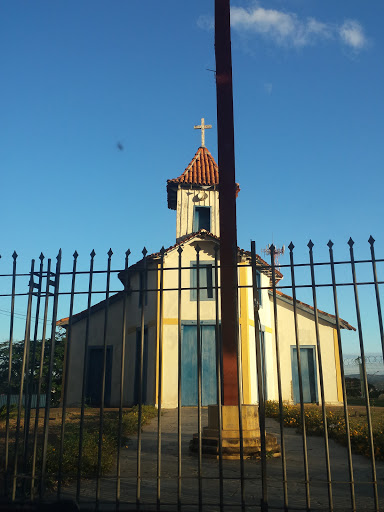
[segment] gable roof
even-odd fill
[[[317,311],[319,318],[328,322],[336,326],[336,316],[321,310],[317,309]],[[307,313],[314,314],[315,308],[303,302],[296,299],[296,304],[297,308],[307,312]],[[285,294],[278,290],[276,291],[277,298],[281,300],[290,304],[293,304],[293,297]],[[340,328],[356,331],[356,328],[352,326],[346,321],[339,317]],[[273,292],[270,289],[269,293],[271,296]]]
[[[199,147],[191,162],[180,176],[176,178],[167,180],[167,189],[168,207],[171,209],[176,209],[177,188],[179,184],[201,186],[219,186],[219,173],[218,166],[210,152],[206,147]],[[236,184],[236,196],[240,190],[239,184]]]
[[[194,239],[209,240],[217,244],[220,244],[220,238],[212,233],[204,229],[202,229],[197,232],[190,234],[182,240],[169,247],[164,250],[164,255],[177,249],[181,246],[192,241]],[[256,262],[258,271],[262,272],[272,279],[272,267],[259,256],[256,253]],[[249,260],[251,259],[251,252],[245,250],[238,247],[238,255],[239,255]],[[161,256],[161,252],[159,251],[146,256],[147,261],[159,259]],[[143,264],[143,258],[129,267],[129,271],[141,268]],[[276,269],[275,270],[276,283],[282,279],[283,275]],[[118,276],[122,283],[124,283],[124,276],[125,270],[119,272]]]

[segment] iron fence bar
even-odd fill
[[[129,284],[129,261],[130,249],[128,249],[125,254],[124,279],[123,311],[122,328],[121,359],[120,391],[119,415],[118,420],[117,452],[117,466],[116,489],[116,506],[119,510],[121,493],[121,455],[122,433],[123,408],[124,386],[125,363],[126,349],[126,337],[127,315],[127,292]]]
[[[294,244],[291,242],[288,247],[290,251],[291,280],[293,300],[294,321],[296,349],[297,354],[298,376],[299,386],[300,406],[302,429],[303,450],[304,468],[305,478],[306,500],[307,509],[310,509],[310,493],[309,478],[308,463],[307,442],[306,433],[305,416],[303,396],[303,389],[301,367],[300,348],[298,326],[297,311],[296,296],[295,277],[293,255]]]
[[[33,275],[35,262],[34,258],[31,262],[31,267],[29,287],[29,291],[25,329],[22,365],[20,375],[20,385],[19,392],[18,411],[14,447],[14,466],[13,473],[12,496],[12,501],[14,501],[16,497],[17,477],[18,455],[18,448],[20,432],[20,428],[22,409],[23,388],[25,375],[27,353],[29,349],[30,326],[31,320],[32,300],[33,294]]]
[[[261,446],[261,474],[262,486],[261,509],[263,512],[268,510],[268,489],[267,474],[266,451],[265,418],[265,401],[263,385],[263,372],[261,360],[260,331],[259,306],[259,291],[257,285],[256,262],[256,257],[255,242],[251,240],[251,256],[252,272],[253,294],[253,302],[255,337],[256,358],[257,380],[258,391],[259,413],[260,440]]]
[[[338,343],[340,366],[340,370],[342,383],[342,387],[344,411],[344,415],[346,430],[346,438],[348,458],[349,477],[352,511],[356,512],[356,502],[354,482],[354,477],[351,446],[350,435],[349,419],[344,371],[342,345],[341,340],[340,323],[338,306],[336,281],[335,274],[335,268],[333,258],[333,243],[330,239],[328,243],[330,258],[330,263],[332,282],[336,324]]]
[[[284,510],[288,512],[288,484],[287,477],[286,456],[285,445],[284,422],[283,402],[282,391],[280,357],[279,337],[278,318],[277,308],[276,285],[275,249],[273,243],[270,247],[272,274],[273,309],[274,313],[275,350],[276,356],[277,378],[278,387],[279,407],[280,444],[282,464],[282,476],[284,500]]]
[[[317,302],[316,288],[313,254],[313,242],[310,240],[308,244],[309,250],[310,266],[311,274],[312,292],[314,312],[316,343],[317,347],[318,365],[322,411],[324,434],[324,444],[326,463],[327,480],[328,494],[329,508],[331,512],[334,510],[333,501],[332,482],[329,449],[328,429],[325,402],[323,369],[321,349],[319,330]]]
[[[69,364],[71,351],[72,337],[73,308],[74,304],[74,296],[76,276],[76,271],[78,254],[76,250],[73,255],[73,269],[72,273],[70,302],[68,326],[66,337],[66,348],[63,372],[63,389],[62,412],[59,457],[58,476],[57,491],[57,498],[60,499],[61,492],[62,478],[63,455],[64,449],[65,425],[67,404],[68,386]]]
[[[376,264],[375,254],[374,247],[374,243],[375,241],[371,235],[368,241],[370,245],[371,257],[373,274],[375,287],[375,293],[377,306],[379,327],[381,342],[383,358],[384,358],[384,336],[383,323],[381,305],[380,300],[380,296],[377,277]]]
[[[201,343],[200,320],[200,252],[201,248],[197,244],[195,248],[196,252],[196,291],[197,299],[196,304],[197,312],[196,310],[197,320],[196,324],[197,328],[197,359],[198,381],[198,494],[199,512],[202,511],[203,504],[202,499],[202,433],[201,422],[202,390],[202,374]]]
[[[58,293],[59,289],[61,260],[62,255],[61,248],[58,254],[55,272],[54,291],[51,332],[50,351],[50,356],[47,380],[46,389],[46,401],[44,423],[43,443],[42,452],[41,472],[40,495],[40,499],[44,496],[45,489],[46,467],[49,431],[49,418],[51,402],[52,378],[53,368],[54,364],[55,346],[56,322],[59,296]]]
[[[8,467],[9,463],[9,426],[10,404],[12,377],[12,352],[14,320],[15,293],[16,283],[17,254],[15,250],[12,255],[13,262],[11,304],[10,324],[9,339],[8,362],[7,389],[6,423],[5,430],[4,478],[4,495],[9,496],[9,471]]]
[[[367,420],[369,440],[370,449],[371,467],[375,508],[378,512],[379,507],[376,470],[374,445],[372,428],[372,424],[369,400],[369,395],[365,357],[364,345],[360,311],[357,285],[356,280],[356,270],[354,260],[353,240],[350,237],[348,244],[350,248],[351,268],[354,285],[354,295],[356,311],[361,359],[361,363],[363,374],[363,383],[365,395]]]
[[[94,258],[96,254],[94,250],[90,254],[90,264],[88,288],[87,307],[87,314],[85,331],[84,352],[82,382],[81,407],[79,433],[79,454],[77,468],[76,500],[79,504],[80,499],[81,483],[82,459],[83,438],[85,403],[86,382],[88,367],[88,357],[89,333],[91,314],[92,291],[94,268]]]
[[[177,495],[177,508],[179,512],[181,511],[182,470],[181,461],[181,405],[182,407],[181,398],[182,389],[181,372],[182,359],[181,354],[182,347],[181,346],[182,341],[181,320],[182,277],[182,265],[181,267],[183,247],[179,245],[178,250],[178,472]]]
[[[160,271],[160,285],[159,289],[160,293],[159,316],[160,314],[159,323],[159,348],[158,385],[158,396],[157,400],[158,404],[158,418],[157,441],[157,510],[160,510],[161,502],[161,432],[162,394],[162,374],[163,352],[163,304],[164,266],[164,258],[165,250],[163,246],[161,250]]]
[[[215,259],[215,266],[214,271],[215,281],[215,326],[216,348],[216,366],[217,388],[217,400],[218,422],[218,439],[219,447],[218,445],[219,457],[219,485],[220,507],[220,511],[224,511],[224,493],[223,464],[222,441],[222,388],[221,384],[222,368],[221,340],[220,331],[219,299],[218,286],[219,279],[218,272],[218,259],[219,245],[214,245]]]
[[[32,457],[31,480],[31,486],[30,490],[31,498],[33,502],[35,491],[35,483],[36,469],[37,455],[38,433],[38,429],[40,410],[40,398],[42,385],[43,375],[44,358],[45,352],[46,333],[49,299],[50,295],[49,290],[50,286],[49,277],[46,280],[46,288],[44,310],[43,323],[41,347],[37,392],[34,433]],[[50,275],[51,269],[51,259],[48,259],[47,268],[48,275]]]
[[[26,363],[26,376],[25,397],[26,399],[24,415],[24,459],[23,463],[24,467],[24,473],[27,473],[28,463],[28,449],[29,439],[30,421],[33,389],[36,353],[36,347],[38,334],[40,307],[41,298],[42,278],[44,256],[41,252],[39,259],[40,259],[40,266],[38,274],[37,272],[38,282],[38,286],[34,285],[38,290],[36,295],[37,299],[36,301],[35,320],[34,332],[32,344],[32,355],[30,363],[30,368],[28,368],[28,363]],[[24,479],[24,488],[26,483]]]
[[[107,351],[108,324],[109,316],[109,299],[111,258],[113,254],[111,247],[108,253],[107,272],[105,304],[103,339],[103,366],[101,386],[101,400],[100,405],[99,428],[98,453],[97,473],[96,484],[96,507],[98,508],[100,500],[101,484],[101,468],[102,458],[103,438],[104,416],[106,377]]]
[[[143,378],[143,365],[144,349],[145,327],[145,299],[147,291],[147,264],[146,257],[147,251],[144,246],[143,252],[143,274],[142,285],[140,293],[141,301],[141,322],[140,345],[140,357],[139,384],[138,394],[139,396],[138,425],[137,436],[137,475],[136,498],[136,505],[139,511],[140,510],[141,502],[141,432],[142,408],[142,400]]]
[[[237,309],[236,319],[237,323],[237,329],[235,330],[236,340],[236,346],[237,352],[236,356],[237,370],[237,397],[238,417],[239,425],[240,471],[241,506],[242,512],[245,512],[245,482],[244,478],[245,474],[244,461],[244,448],[243,425],[242,407],[243,405],[243,384],[242,361],[242,340],[239,333],[239,323],[238,306]],[[237,292],[237,288],[232,291],[236,294],[236,306],[238,301]],[[236,275],[236,284],[238,284],[237,273],[237,268],[235,269]]]

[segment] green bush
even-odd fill
[[[99,419],[97,415],[90,420],[86,418],[84,424],[83,434],[81,475],[88,478],[97,476],[98,467]],[[119,421],[116,412],[106,412],[104,418],[102,452],[100,472],[101,476],[107,474],[112,468],[116,460]],[[79,439],[80,427],[79,423],[70,423],[66,425],[63,450],[62,474],[64,483],[77,476],[79,448]],[[50,485],[54,486],[57,479],[59,467],[59,454],[60,448],[59,439],[54,440],[56,441],[49,444],[47,452],[47,471]],[[138,419],[138,407],[134,407],[131,411],[123,413],[122,422],[122,435],[121,444],[125,445],[129,437],[137,433]],[[143,406],[141,426],[144,426],[149,420],[157,415],[157,409],[152,406]]]
[[[16,418],[18,413],[18,407],[16,404],[12,404],[9,408],[9,419]],[[1,407],[0,408],[0,420],[6,420],[7,412],[7,405],[5,404]]]
[[[368,428],[366,421],[358,421],[354,420],[350,425],[350,437],[352,450],[358,453],[370,457],[370,446]],[[327,416],[328,436],[343,445],[347,444],[345,419],[341,413],[331,411],[327,411]],[[324,422],[321,408],[311,407],[304,407],[304,418],[307,435],[322,435],[324,432]],[[296,428],[298,432],[302,432],[301,410],[299,405],[289,405],[285,403],[283,405],[283,426]],[[378,460],[384,460],[384,423],[381,421],[374,425],[373,430],[375,457]],[[274,401],[266,401],[266,416],[280,420],[280,414],[279,403]]]
[[[66,429],[63,448],[63,453],[62,470],[64,477],[64,481],[76,476],[79,457],[79,425],[68,425]],[[97,430],[90,430],[84,429],[83,433],[81,466],[81,475],[84,477],[93,477],[97,475],[98,463],[98,452],[99,434]],[[103,446],[100,471],[102,475],[106,474],[112,467],[116,448],[114,440],[107,436],[103,436]],[[59,467],[59,444],[49,444],[47,454],[47,474],[54,479],[58,473]]]

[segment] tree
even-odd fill
[[[52,400],[51,405],[58,405],[61,394],[64,356],[65,350],[65,331],[56,333],[55,340],[55,348],[52,372]],[[10,394],[19,394],[20,389],[22,366],[24,347],[24,340],[12,342],[12,349],[11,383],[10,390]],[[42,340],[36,340],[34,363],[33,365],[33,357],[34,343],[31,339],[29,350],[29,367],[25,372],[25,376],[30,375],[33,366],[34,368],[30,392],[36,395],[38,388],[38,380],[40,368],[40,363],[42,347]],[[0,343],[0,394],[8,394],[8,389],[9,346],[9,342]],[[47,380],[49,369],[49,365],[51,350],[51,339],[45,341],[41,390],[42,395],[47,392]],[[24,393],[25,391],[25,384],[27,379],[24,380]]]

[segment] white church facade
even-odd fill
[[[168,207],[176,211],[176,243],[163,251],[149,255],[118,275],[126,289],[110,297],[108,307],[105,401],[105,406],[116,407],[120,404],[121,378],[123,372],[123,405],[128,406],[138,402],[141,376],[142,403],[157,404],[160,384],[162,407],[177,407],[180,387],[182,406],[197,406],[198,349],[196,340],[201,339],[202,405],[217,403],[216,326],[220,324],[220,300],[216,285],[220,282],[220,268],[216,270],[215,257],[220,265],[219,196],[219,168],[203,141],[189,165],[180,176],[167,182]],[[73,315],[69,339],[71,344],[70,358],[66,365],[68,373],[68,406],[80,405],[83,390],[88,404],[100,406],[106,301],[102,301],[87,310]],[[243,403],[254,404],[258,402],[255,342],[254,301],[252,285],[251,255],[246,250],[238,249],[238,273],[239,337],[241,349]],[[263,380],[267,400],[278,400],[278,391],[274,311],[271,288],[271,267],[257,256]],[[283,401],[292,403],[299,402],[296,346],[292,297],[277,291],[277,319]],[[320,403],[319,372],[313,307],[297,301],[297,307],[304,402]],[[333,405],[342,401],[340,366],[335,316],[319,311],[319,329],[323,367],[325,401]],[[340,329],[355,329],[346,322],[340,319]],[[86,361],[85,389],[83,389],[84,357]],[[68,318],[57,322],[63,326],[68,326]],[[276,270],[276,280],[284,277]]]

